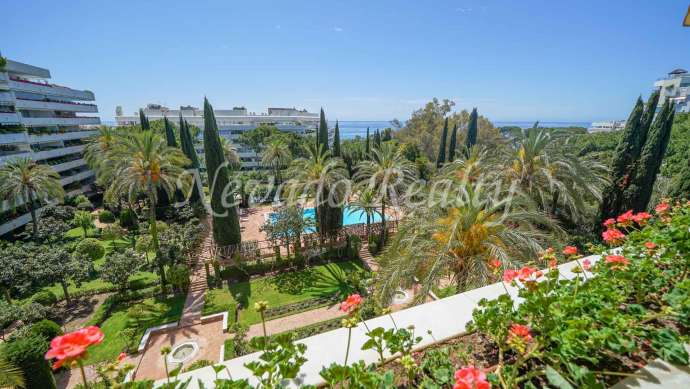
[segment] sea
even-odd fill
[[[388,127],[393,127],[389,121],[339,121],[339,126],[341,139],[352,139],[358,136],[365,137],[367,128],[370,128],[370,134],[372,134],[378,129],[382,130]],[[563,122],[557,121],[555,122],[539,122],[539,127],[580,127],[589,128],[592,122]],[[496,121],[492,123],[497,127],[510,126],[517,126],[523,128],[530,128],[534,125],[535,121]],[[329,122],[329,127],[335,126],[335,122]]]

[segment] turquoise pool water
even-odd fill
[[[353,207],[346,206],[343,211],[343,225],[346,226],[356,224],[361,224],[366,223],[366,215],[363,211],[352,208]],[[308,218],[315,220],[316,216],[315,208],[304,208],[303,211],[303,218],[307,219]],[[375,213],[371,218],[370,223],[376,223],[381,221],[381,216],[379,213]],[[306,228],[304,232],[308,233],[315,232],[315,228]],[[275,215],[271,213],[270,217],[272,221],[275,220]]]

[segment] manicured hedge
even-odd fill
[[[49,343],[42,337],[38,335],[30,335],[23,337],[14,339],[6,343],[3,347],[3,352],[8,361],[12,363],[16,366],[23,372],[26,383],[26,389],[56,389],[56,384],[49,363],[44,357],[49,348]]]

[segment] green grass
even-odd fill
[[[84,237],[84,233],[82,228],[80,227],[76,227],[67,231],[64,236],[67,238],[74,239],[81,239]],[[88,230],[87,237],[97,237],[99,231],[95,228],[91,228],[89,229]]]
[[[239,302],[242,308],[240,312],[240,324],[251,325],[260,322],[260,316],[254,309],[254,303],[261,301],[267,301],[270,307],[274,307],[306,300],[317,297],[329,297],[339,293],[343,296],[353,292],[346,275],[363,269],[359,263],[353,262],[341,262],[317,266],[297,272],[288,272],[273,276],[256,279],[249,282],[240,282],[221,289],[214,289],[207,292],[207,300],[203,310],[204,315],[226,311],[232,308]]]
[[[123,330],[129,327],[130,321],[128,318],[127,312],[133,305],[120,305],[113,310],[110,315],[100,326],[105,336],[102,343],[89,349],[89,355],[86,360],[86,364],[92,364],[104,361],[111,361],[115,360],[119,353],[125,350],[126,344],[125,339],[119,335]],[[167,299],[153,298],[149,298],[134,305],[140,305],[145,304],[154,309],[148,310],[153,313],[147,319],[146,327],[155,326],[176,321],[180,318],[185,300],[185,296],[181,295]],[[146,328],[141,328],[136,335],[137,342],[141,340]]]

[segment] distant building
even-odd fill
[[[678,68],[672,71],[665,78],[657,80],[654,84],[655,88],[660,90],[659,109],[667,97],[668,98],[675,103],[676,112],[690,112],[690,98],[688,97],[690,94],[690,74],[688,74],[687,70]]]
[[[312,113],[294,108],[268,108],[267,113],[257,114],[253,112],[249,113],[245,107],[234,107],[230,109],[215,109],[214,111],[220,135],[236,143],[243,168],[250,169],[259,167],[260,157],[252,149],[239,145],[236,141],[243,132],[253,129],[261,125],[272,125],[283,131],[293,132],[302,135],[314,132],[318,126],[320,114]],[[150,121],[162,119],[167,116],[169,120],[177,121],[180,114],[189,123],[203,129],[204,125],[203,110],[192,106],[181,106],[179,110],[172,110],[167,107],[157,104],[148,104],[143,110]],[[121,111],[116,113],[116,121],[118,125],[139,125],[139,116],[137,112],[132,115],[121,115]]]
[[[588,130],[589,133],[594,133],[605,132],[616,131],[624,128],[626,121],[603,121],[601,122],[593,122]]]
[[[17,157],[28,157],[40,163],[49,165],[59,174],[66,193],[73,196],[89,190],[94,177],[93,171],[89,170],[82,156],[85,138],[96,134],[95,127],[100,124],[100,119],[92,114],[99,112],[97,106],[92,103],[95,99],[93,92],[86,90],[78,90],[46,82],[51,78],[50,70],[7,59],[6,67],[0,70],[0,166]],[[13,208],[7,200],[0,203],[0,236],[28,223],[31,219],[29,214],[25,212],[24,207]],[[91,115],[77,115],[85,112]]]

